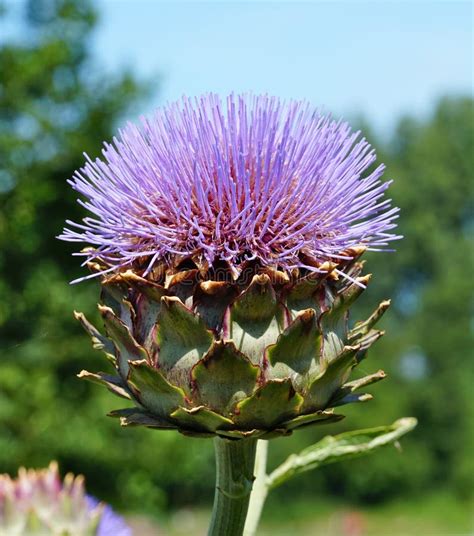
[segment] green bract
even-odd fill
[[[334,408],[349,403],[369,400],[372,396],[359,393],[359,389],[384,378],[383,371],[350,381],[351,372],[364,358],[368,349],[383,333],[372,328],[390,303],[384,301],[369,319],[348,330],[349,308],[368,284],[369,276],[361,276],[362,263],[357,260],[365,249],[359,248],[346,253],[354,259],[337,265],[348,277],[337,277],[334,264],[326,263],[317,267],[325,272],[298,271],[286,272],[261,266],[258,262],[248,262],[238,274],[225,265],[211,268],[199,266],[188,260],[173,269],[158,269],[145,278],[132,271],[102,277],[102,304],[98,307],[105,324],[106,337],[102,336],[79,312],[76,316],[92,337],[95,347],[102,349],[114,364],[117,374],[81,372],[79,376],[105,385],[114,393],[133,402],[135,406],[111,412],[112,416],[120,417],[122,425],[140,425],[160,429],[176,429],[185,434],[203,437],[217,435],[226,438],[267,438],[289,434],[297,428],[340,420],[344,416],[334,413]],[[98,270],[104,267],[90,266]]]

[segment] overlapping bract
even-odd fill
[[[201,436],[217,435],[228,438],[271,437],[288,434],[301,426],[333,422],[343,417],[333,412],[333,408],[347,403],[369,400],[371,395],[356,393],[360,388],[384,378],[382,371],[349,382],[350,371],[364,358],[368,347],[383,334],[372,327],[389,305],[384,301],[371,317],[348,331],[348,309],[367,284],[369,276],[361,276],[362,263],[354,260],[338,265],[351,279],[338,277],[335,264],[320,266],[324,273],[299,270],[288,272],[269,268],[256,261],[247,262],[236,276],[232,267],[224,264],[212,271],[201,269],[189,262],[171,271],[165,267],[147,279],[130,270],[102,278],[103,302],[99,307],[108,337],[102,336],[80,313],[76,316],[92,337],[95,346],[105,351],[117,370],[117,375],[83,372],[80,376],[105,385],[114,393],[134,402],[134,407],[112,412],[125,425],[142,425],[159,429],[177,429],[186,434]],[[345,252],[356,259],[364,249],[360,248]],[[91,266],[92,270],[103,271],[104,266]]]
[[[60,238],[95,246],[83,254],[90,260],[98,260],[110,265],[111,272],[119,267],[151,269],[165,259],[172,266],[190,257],[199,265],[224,261],[236,269],[247,260],[257,258],[265,265],[287,270],[297,267],[315,269],[309,258],[322,262],[337,260],[349,248],[362,245],[372,249],[378,249],[397,237],[391,233],[399,209],[390,207],[390,199],[382,200],[389,183],[381,181],[384,165],[368,171],[375,162],[375,155],[369,144],[346,124],[321,115],[305,102],[292,101],[286,102],[268,96],[230,95],[225,103],[215,95],[206,95],[195,100],[185,99],[158,110],[152,118],[144,119],[139,127],[129,124],[111,144],[105,144],[102,160],[88,161],[83,169],[77,172],[70,183],[86,200],[80,201],[92,214],[80,223],[70,222]]]
[[[52,462],[48,468],[43,470],[20,469],[17,478],[13,479],[8,475],[0,475],[0,536],[131,536],[131,530],[127,527],[122,518],[114,513],[109,506],[102,504],[85,494],[83,477],[67,474],[63,482],[59,475],[57,464]]]

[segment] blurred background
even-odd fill
[[[74,248],[56,240],[66,218],[78,220],[84,215],[66,181],[83,162],[83,151],[95,157],[121,124],[185,94],[250,90],[306,99],[337,116],[344,115],[368,137],[387,166],[386,177],[396,179],[390,193],[401,210],[400,231],[406,238],[397,244],[398,252],[367,256],[374,278],[356,314],[363,316],[383,298],[392,297],[393,306],[382,322],[388,335],[375,346],[363,372],[384,368],[390,377],[372,390],[376,398],[371,404],[346,409],[347,418],[340,424],[303,432],[271,442],[270,466],[330,433],[389,423],[402,416],[417,416],[420,426],[402,441],[402,450],[386,449],[373,456],[328,467],[293,480],[269,497],[260,534],[324,534],[329,536],[474,534],[472,505],[474,468],[474,291],[472,238],[474,229],[473,195],[472,2],[198,2],[50,0],[0,1],[0,472],[15,473],[19,465],[42,467],[57,458],[62,470],[85,474],[89,491],[126,514],[140,534],[204,534],[213,494],[214,466],[211,440],[190,440],[173,433],[122,429],[104,414],[118,406],[114,396],[74,377],[81,369],[100,370],[104,363],[72,316],[73,308],[96,320],[97,284],[91,281],[70,287],[67,282],[81,275],[78,260],[69,256]]]

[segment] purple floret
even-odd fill
[[[140,126],[128,124],[110,144],[105,144],[103,158],[93,161],[87,157],[87,164],[68,182],[86,199],[78,201],[93,214],[79,223],[69,222],[60,239],[92,245],[94,249],[82,253],[89,260],[99,259],[115,269],[132,266],[136,259],[145,260],[148,271],[158,262],[172,263],[190,257],[199,262],[211,264],[218,260],[226,261],[236,268],[247,259],[258,258],[263,264],[288,269],[306,267],[308,258],[321,262],[339,260],[350,247],[363,246],[376,251],[398,237],[392,233],[398,213],[383,196],[391,181],[382,182],[383,164],[368,172],[376,159],[375,153],[367,141],[345,123],[320,114],[306,102],[284,101],[265,95],[231,95],[224,101],[210,93],[194,100],[186,98],[160,109],[150,118],[142,118]]]
[[[104,505],[103,511],[97,531],[96,536],[132,536],[132,531],[126,524],[123,518],[114,512],[109,505]],[[87,496],[87,502],[90,510],[94,510],[100,503],[93,497]]]

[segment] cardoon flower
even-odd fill
[[[120,516],[114,513],[110,507],[95,500],[85,494],[83,477],[67,474],[63,482],[59,475],[57,464],[53,461],[46,470],[28,470],[21,468],[16,479],[12,479],[9,475],[0,475],[0,536],[34,536],[38,535],[65,536],[131,536],[131,531]]]
[[[152,119],[143,119],[140,127],[129,125],[103,152],[103,160],[90,161],[69,182],[86,199],[78,201],[93,214],[78,224],[71,222],[60,238],[94,245],[83,252],[94,274],[101,277],[104,302],[100,309],[110,341],[102,338],[80,313],[78,319],[116,363],[118,377],[83,373],[85,377],[105,383],[112,391],[134,401],[137,407],[112,413],[122,417],[122,424],[141,424],[157,428],[176,428],[189,435],[216,434],[225,437],[265,437],[289,433],[299,426],[336,420],[331,407],[368,398],[353,391],[383,377],[383,372],[346,384],[350,370],[362,360],[369,345],[382,334],[371,327],[388,305],[385,301],[371,318],[351,332],[347,332],[347,308],[364,289],[370,276],[361,276],[362,265],[357,259],[365,249],[377,249],[397,237],[390,233],[398,212],[383,197],[389,183],[381,181],[383,165],[363,175],[376,159],[371,147],[345,124],[323,116],[301,101],[285,103],[266,96],[230,96],[225,104],[212,94],[193,101],[186,99],[158,111]]]
[[[91,245],[81,253],[93,276],[101,278],[102,304],[98,307],[105,324],[106,338],[78,312],[77,318],[114,365],[117,375],[83,372],[80,376],[105,385],[113,392],[133,402],[133,407],[111,412],[125,425],[141,425],[158,429],[176,429],[187,435],[238,440],[247,447],[236,447],[229,441],[217,441],[218,463],[227,464],[235,448],[234,466],[242,467],[242,478],[251,481],[255,439],[287,435],[297,428],[340,420],[333,408],[372,397],[357,390],[385,377],[382,370],[350,382],[349,376],[383,332],[372,328],[390,303],[383,301],[370,318],[348,330],[348,308],[365,289],[370,279],[359,260],[364,251],[381,249],[398,237],[392,233],[398,213],[383,196],[390,183],[382,181],[383,166],[374,167],[376,156],[368,143],[346,124],[320,114],[304,102],[284,102],[268,96],[230,96],[225,103],[212,94],[193,100],[186,99],[163,108],[139,126],[129,125],[103,151],[103,159],[88,160],[69,182],[81,196],[79,202],[92,214],[79,223],[69,222],[60,239]],[[214,521],[214,533],[231,530]]]

